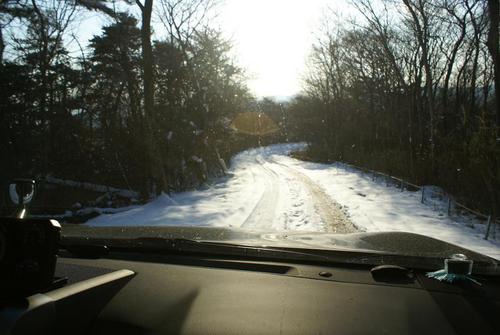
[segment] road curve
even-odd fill
[[[162,194],[156,199],[142,206],[133,206],[129,209],[115,214],[104,214],[89,221],[85,224],[95,226],[198,226],[240,228],[263,232],[278,231],[329,232],[348,233],[356,230],[337,203],[332,200],[316,182],[286,163],[291,161],[285,158],[289,151],[299,149],[301,144],[284,144],[245,150],[233,157],[229,175],[223,178],[216,179],[202,189],[168,195]]]

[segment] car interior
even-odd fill
[[[408,256],[405,263],[386,253],[339,251],[335,254],[294,248],[254,247],[240,244],[196,242],[189,239],[146,239],[125,241],[120,235],[121,227],[107,230],[107,235],[117,237],[109,240],[90,238],[83,242],[62,234],[59,251],[38,245],[38,255],[53,255],[55,267],[47,287],[33,286],[33,282],[25,281],[24,285],[32,284],[34,290],[2,300],[0,322],[1,334],[279,334],[499,334],[500,282],[488,266],[487,257],[476,263],[479,274],[472,273],[477,282],[446,283],[427,277],[425,269]],[[470,253],[466,250],[444,243],[435,244],[432,254]],[[409,244],[422,245],[424,237],[408,235],[405,239],[402,235],[394,237]],[[19,221],[5,219],[1,224],[20,227]],[[28,219],[22,222],[24,227],[41,223]],[[60,231],[54,221],[45,221],[56,232]],[[379,239],[385,243],[391,236],[380,235]],[[20,293],[19,282],[10,284]],[[431,267],[435,268],[443,259],[436,259]],[[134,237],[137,233],[132,227],[128,234]],[[166,228],[157,228],[156,232],[170,230]],[[9,285],[4,283],[3,294]],[[176,228],[170,228],[171,237]]]

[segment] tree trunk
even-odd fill
[[[453,72],[454,65],[458,51],[462,44],[466,34],[465,17],[464,15],[461,25],[460,34],[454,45],[452,49],[450,58],[448,63],[443,90],[443,107],[445,115],[443,122],[444,122],[444,134],[447,135],[449,128],[448,126],[449,120],[447,120],[449,116],[448,113],[448,96],[450,79]]]
[[[403,1],[411,15],[415,28],[415,33],[418,44],[422,50],[421,61],[423,65],[425,76],[425,89],[424,110],[427,110],[430,122],[429,125],[429,136],[431,160],[434,164],[435,132],[434,103],[433,84],[433,75],[430,64],[428,46],[428,33],[427,18],[424,12],[423,4],[419,2],[418,10],[423,22],[421,23],[418,15],[409,0],[403,0]]]
[[[48,43],[49,43],[47,34],[46,19],[44,15],[38,7],[36,1],[32,0],[32,5],[39,22],[38,21],[40,32],[39,39],[39,56],[38,65],[40,73],[39,104],[39,110],[40,128],[42,129],[41,148],[41,167],[42,173],[48,173],[48,163],[49,159],[48,154],[49,148],[47,137],[49,133],[50,122],[47,110],[47,93],[48,89],[47,74],[50,62],[49,58]]]
[[[141,40],[142,45],[143,67],[144,102],[145,117],[152,121],[154,114],[154,89],[153,66],[153,60],[151,38],[151,17],[153,0],[145,0],[143,7],[141,7],[142,13]]]
[[[3,35],[3,30],[1,26],[0,27],[0,67],[3,63],[3,57],[5,46]]]
[[[135,0],[140,8],[142,16],[141,30],[142,57],[144,96],[144,104],[145,136],[148,155],[147,169],[149,170],[149,176],[145,179],[146,183],[152,179],[155,182],[159,182],[160,191],[167,191],[167,181],[162,156],[154,137],[154,127],[156,119],[154,111],[154,67],[151,37],[151,18],[152,14],[153,0],[145,0],[143,5],[139,0]]]
[[[499,95],[500,78],[499,49],[499,20],[500,12],[499,0],[488,0],[488,8],[490,24],[487,43],[488,49],[493,61],[494,71],[495,95],[496,123],[497,127],[500,127],[500,103],[498,95]]]

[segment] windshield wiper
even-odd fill
[[[186,253],[202,254],[222,256],[231,256],[257,258],[286,259],[291,260],[318,261],[329,262],[330,260],[328,256],[296,250],[272,247],[263,247],[221,242],[204,241],[180,238],[164,238],[143,237],[134,239],[113,241],[112,247],[121,249],[126,248],[131,248],[137,251],[141,251],[145,252],[152,251],[158,251],[163,252],[167,251],[185,254]]]
[[[75,256],[94,258],[101,252],[103,257],[109,250],[142,252],[143,253],[155,252],[168,253],[232,257],[244,257],[264,259],[315,262],[330,263],[350,263],[371,265],[372,264],[379,264],[382,256],[386,253],[336,250],[303,249],[296,248],[255,246],[221,242],[206,241],[178,238],[145,237],[128,239],[83,239],[73,237],[64,239],[62,247]]]
[[[220,242],[203,241],[180,238],[163,238],[145,237],[130,239],[83,239],[72,237],[70,238],[64,238],[60,246],[73,255],[79,257],[98,258],[106,255],[110,250],[142,252],[165,252],[181,254],[201,254],[223,256],[231,256],[257,258],[284,259],[293,260],[312,261],[331,262],[330,258],[324,255],[319,255],[314,253],[288,249],[272,247],[260,247]]]

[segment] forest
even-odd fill
[[[500,115],[498,99],[499,75],[499,6],[496,0],[386,0],[382,1],[360,0],[351,2],[363,19],[349,22],[329,15],[314,47],[304,81],[304,94],[295,98],[289,105],[289,115],[296,125],[294,131],[311,144],[307,158],[322,161],[343,161],[406,179],[419,185],[438,185],[467,204],[488,213],[500,214]]]
[[[38,178],[48,176],[111,185],[139,191],[146,196],[164,191],[171,192],[197,186],[211,175],[222,172],[221,160],[230,157],[239,147],[229,126],[233,115],[246,109],[254,101],[245,84],[243,72],[228,54],[232,46],[218,32],[207,25],[214,2],[201,0],[154,1],[125,1],[120,2],[122,12],[112,7],[112,1],[2,0],[0,7],[1,18],[0,107],[0,156],[3,184],[16,177]],[[78,17],[89,11],[108,18],[110,23],[104,26],[100,34],[92,37],[87,47],[75,56],[64,47],[72,33],[71,26],[78,23]],[[152,39],[152,15],[161,19],[162,34]]]
[[[76,0],[0,0],[0,185],[16,177],[42,178],[48,176],[107,185],[137,191],[147,198],[162,191],[175,192],[199,186],[209,178],[223,174],[230,156],[247,147],[285,141],[307,141],[310,145],[303,158],[317,161],[342,161],[388,173],[422,185],[438,185],[472,207],[498,216],[500,212],[500,116],[498,97],[499,75],[499,0],[360,0],[348,2],[358,12],[357,19],[346,19],[327,11],[308,61],[303,80],[303,92],[282,103],[269,99],[257,99],[248,88],[246,73],[231,55],[231,42],[210,25],[217,4],[215,0],[124,0],[120,1]],[[67,49],[67,41],[72,39],[79,16],[92,13],[106,18],[108,23],[76,53]],[[269,132],[256,133],[234,130],[235,118],[249,111],[269,116]],[[153,21],[162,28],[155,32]]]

